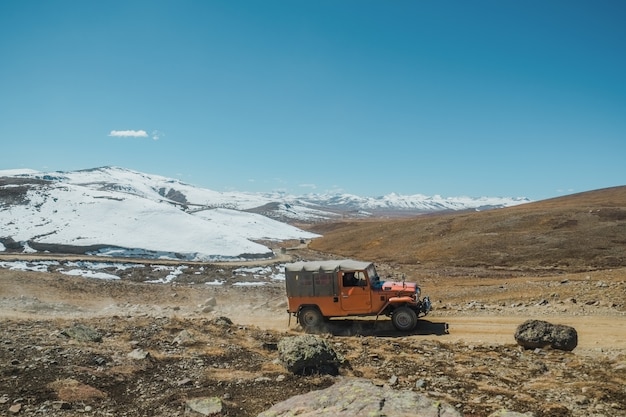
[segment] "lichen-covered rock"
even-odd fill
[[[459,417],[463,416],[450,404],[429,398],[425,395],[406,390],[395,390],[389,387],[378,387],[366,379],[347,378],[341,380],[329,388],[296,396],[275,405],[257,416],[261,417],[285,417],[289,416],[308,417],[351,417],[355,416],[390,417]]]
[[[339,367],[344,360],[325,340],[313,335],[301,335],[303,336],[288,337],[281,339],[278,344],[279,359],[287,370],[295,374],[310,374],[315,373],[337,375]]]
[[[517,343],[527,349],[542,348],[548,346],[557,349],[568,351],[572,351],[577,345],[578,339],[577,332],[573,327],[564,325],[552,324],[548,322],[539,320],[528,320],[517,327],[514,337]]]
[[[223,407],[221,399],[217,397],[208,397],[204,398],[196,398],[187,400],[185,404],[186,408],[186,415],[190,415],[213,416],[222,415]]]
[[[81,324],[77,324],[61,332],[61,334],[65,335],[78,341],[87,342],[102,342],[102,335],[96,330],[88,326]]]

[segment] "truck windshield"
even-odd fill
[[[366,270],[369,279],[371,284],[373,285],[379,281],[380,281],[380,279],[374,265],[370,265]]]

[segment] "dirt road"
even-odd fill
[[[481,344],[515,344],[513,336],[517,327],[526,320],[532,318],[573,326],[577,330],[579,338],[578,351],[594,352],[622,350],[626,352],[626,312],[622,301],[626,292],[625,269],[554,277],[512,277],[505,280],[494,278],[449,277],[444,280],[424,280],[424,285],[434,297],[434,310],[423,320],[415,336],[424,339]],[[199,283],[191,285],[170,284],[165,285],[130,282],[124,280],[112,281],[72,277],[54,273],[43,273],[0,269],[0,316],[9,317],[49,318],[94,317],[123,314],[132,315],[196,317],[220,315],[228,317],[236,323],[280,331],[297,330],[296,319],[286,314],[286,299],[282,282],[275,282],[259,287],[212,286]],[[372,318],[331,321],[336,325],[331,331],[338,335],[350,335],[360,332],[398,337],[403,335],[394,333],[388,318],[382,317],[373,329]],[[217,303],[209,314],[202,307],[203,303],[212,297]]]

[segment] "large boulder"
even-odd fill
[[[260,417],[285,417],[289,416],[308,417],[351,417],[355,416],[390,417],[462,417],[462,414],[449,404],[438,400],[431,399],[422,394],[406,390],[395,390],[387,386],[381,387],[375,385],[368,380],[356,378],[345,378],[328,388],[293,397],[272,407],[257,416]]]
[[[337,375],[339,366],[343,363],[344,359],[330,345],[327,341],[313,335],[302,335],[293,337],[285,337],[279,341],[278,346],[279,359],[287,370],[295,374],[311,374],[315,373],[324,374]]]
[[[573,327],[565,325],[553,324],[545,321],[537,320],[529,320],[519,325],[514,336],[517,343],[524,348],[529,349],[542,348],[548,346],[557,349],[568,351],[572,351],[577,345],[578,339],[577,332]]]

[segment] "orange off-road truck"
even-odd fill
[[[404,282],[382,281],[379,276],[373,263],[353,260],[330,260],[289,263],[285,267],[286,289],[288,300],[288,312],[295,316],[304,329],[308,331],[319,328],[324,321],[333,317],[360,316],[376,316],[385,315],[390,317],[395,328],[401,331],[409,331],[416,327],[419,317],[427,315],[431,308],[431,301],[427,296],[420,299],[420,288],[416,283]]]

